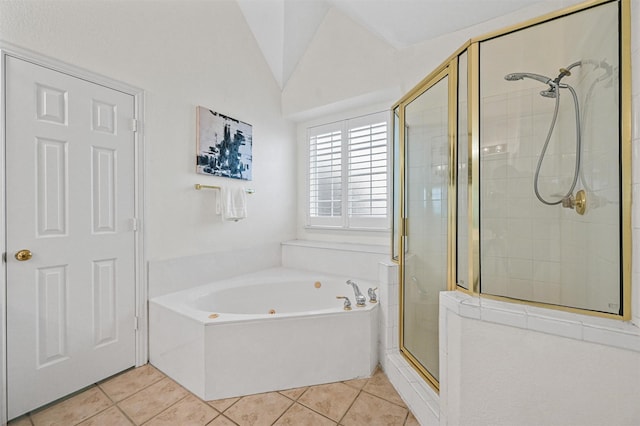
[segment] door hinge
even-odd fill
[[[133,132],[137,132],[138,130],[138,120],[136,118],[132,118],[131,121],[131,129]]]
[[[131,230],[135,232],[138,231],[138,219],[136,218],[131,218],[130,220],[131,226]]]
[[[140,317],[136,316],[134,318],[134,331],[140,330],[139,329],[139,318]]]

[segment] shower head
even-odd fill
[[[549,98],[556,98],[557,96],[557,92],[554,88],[550,88],[550,89],[542,91],[540,93],[541,96]]]
[[[511,81],[522,80],[525,78],[533,79],[541,82],[544,84],[548,84],[554,81],[548,77],[537,74],[531,73],[511,73],[504,76],[505,80]]]

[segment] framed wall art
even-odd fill
[[[197,149],[196,172],[202,174],[246,180],[252,180],[252,125],[198,105],[197,110]]]

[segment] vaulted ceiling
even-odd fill
[[[561,4],[563,0],[237,0],[244,15],[279,85],[283,88],[309,45],[328,11],[335,8],[398,50],[439,36],[451,32],[466,28],[538,3],[550,3]]]

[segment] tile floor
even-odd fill
[[[355,425],[414,426],[419,424],[403,402],[380,368],[370,378],[347,381],[212,401],[202,401],[152,366],[148,364],[112,377],[70,397],[9,422],[9,426],[73,425],[94,426],[146,425],[151,426],[169,425],[174,426],[202,425],[217,426],[254,426],[285,425],[308,426]]]

